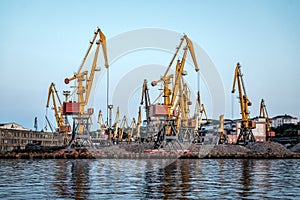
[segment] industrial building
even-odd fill
[[[43,146],[62,146],[63,144],[63,138],[61,134],[49,132],[45,132],[35,131],[29,130],[16,123],[3,123],[5,124],[0,124],[0,150],[3,151],[9,151],[17,149],[25,149],[26,144],[36,142],[40,143]]]

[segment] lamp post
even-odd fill
[[[109,124],[108,131],[109,129],[108,138],[109,142],[111,143],[111,139],[112,127],[112,113],[113,105],[109,104],[111,105],[108,105],[109,113]]]

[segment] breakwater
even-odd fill
[[[246,146],[234,145],[202,145],[192,144],[181,150],[158,150],[149,148],[151,144],[127,144],[113,145],[91,151],[82,149],[78,150],[65,150],[63,149],[51,152],[30,151],[28,152],[8,152],[0,154],[0,159],[179,159],[217,159],[221,158],[236,159],[300,159],[300,153],[290,151],[278,143],[272,142],[264,142],[262,143],[254,143]]]

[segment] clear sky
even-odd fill
[[[231,90],[233,78],[233,71],[237,62],[241,62],[248,96],[253,104],[251,108],[251,116],[258,116],[260,100],[264,97],[270,117],[281,114],[288,114],[300,118],[300,92],[299,87],[300,63],[300,0],[247,0],[239,1],[235,0],[179,1],[175,0],[171,1],[154,0],[150,1],[121,1],[45,0],[0,0],[0,72],[1,76],[0,83],[1,96],[0,101],[0,123],[11,122],[16,122],[28,128],[33,128],[34,116],[39,118],[39,127],[44,125],[45,106],[49,84],[54,81],[61,92],[64,88],[63,79],[73,74],[78,68],[86,51],[94,30],[99,26],[108,38],[130,30],[151,27],[166,29],[188,34],[191,39],[202,47],[213,61],[223,81],[226,95],[226,110],[225,117],[229,118],[233,115],[231,110],[232,102]],[[234,98],[234,117],[239,118],[238,100]]]

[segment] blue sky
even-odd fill
[[[248,96],[253,104],[251,108],[251,116],[257,116],[259,112],[259,105],[261,98],[265,99],[269,115],[290,114],[300,118],[300,106],[298,102],[300,96],[298,83],[300,72],[300,1],[292,0],[253,0],[236,1],[232,0],[192,1],[84,1],[74,0],[70,1],[42,0],[30,1],[0,0],[0,72],[1,76],[0,85],[1,96],[0,101],[0,122],[16,122],[28,128],[33,128],[34,117],[38,116],[40,128],[44,125],[45,106],[49,84],[54,81],[61,92],[64,88],[63,80],[77,70],[82,60],[92,36],[92,32],[99,26],[108,38],[130,30],[151,27],[173,30],[181,33],[185,33],[195,42],[202,46],[213,61],[223,81],[226,95],[226,118],[232,117],[232,98],[231,91],[234,68],[237,62],[241,62]],[[234,118],[239,117],[238,100],[234,98]]]

